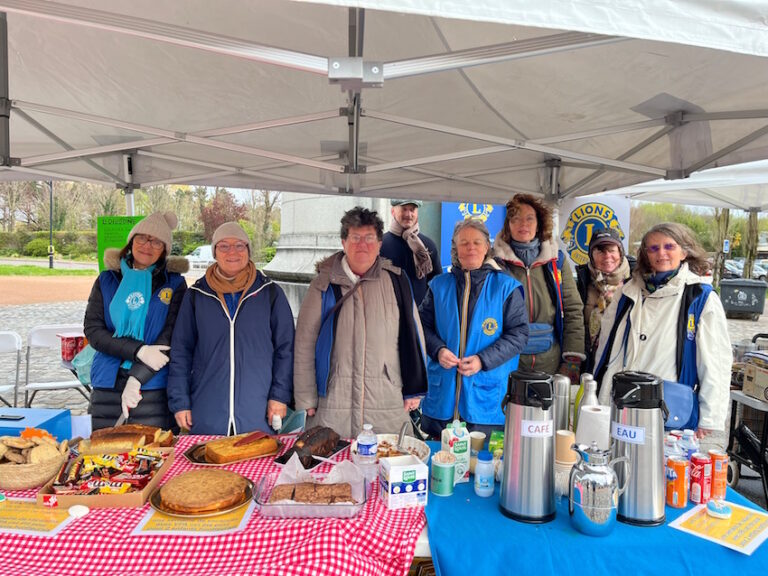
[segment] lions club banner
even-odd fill
[[[594,231],[604,228],[612,228],[618,231],[624,245],[625,253],[632,253],[628,246],[630,218],[630,199],[613,196],[592,196],[588,198],[579,198],[566,201],[560,206],[559,237],[560,248],[569,255],[574,265],[580,265],[588,262],[588,248],[590,240]]]

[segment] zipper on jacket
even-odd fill
[[[229,418],[227,426],[227,435],[237,435],[237,431],[234,413],[235,362],[235,321],[242,305],[245,300],[260,293],[260,291],[273,282],[269,279],[257,290],[241,297],[236,308],[235,313],[230,319],[228,310],[224,303],[217,296],[213,295],[193,286],[194,289],[207,296],[215,299],[221,306],[226,317],[230,324],[230,344],[229,348],[230,362],[229,408]]]
[[[362,366],[361,383],[362,381],[361,400],[361,405],[359,430],[363,430],[364,420],[364,415],[365,407],[364,409],[365,397],[365,363],[366,355],[365,351],[366,347],[366,336],[367,330],[365,313],[362,314],[363,320],[363,343]],[[362,285],[357,292],[358,293],[364,310],[364,299],[362,289]],[[353,294],[352,298],[354,299],[358,294]]]
[[[525,268],[526,272],[526,278],[528,294],[529,308],[529,324],[533,321],[534,316],[533,307],[533,297],[531,281],[530,276],[530,268],[526,266]],[[535,364],[536,358],[535,354],[531,354],[531,369],[533,370]]]
[[[468,323],[467,320],[471,281],[471,276],[469,271],[465,271],[465,285],[462,297],[459,349],[459,359],[463,358],[465,352]],[[455,408],[454,409],[454,420],[459,418],[459,402],[462,384],[462,377],[457,368],[456,379]]]

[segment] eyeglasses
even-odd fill
[[[216,245],[216,249],[224,253],[227,253],[233,250],[237,252],[242,252],[247,250],[247,244],[243,242],[238,242],[233,244],[223,243],[225,242],[220,242]]]
[[[646,251],[650,253],[658,253],[662,248],[668,252],[675,250],[678,246],[678,244],[674,242],[669,242],[661,245],[657,244],[647,246]]]
[[[139,246],[143,246],[149,243],[153,249],[162,249],[165,245],[164,241],[144,234],[135,234],[134,239],[135,243]]]
[[[529,224],[533,224],[537,222],[537,219],[535,215],[531,215],[524,217],[517,215],[509,219],[510,223],[517,224],[515,225],[524,223]]]
[[[357,244],[363,243],[368,244],[373,244],[379,240],[375,234],[370,234],[363,236],[356,234],[352,234],[348,236],[347,240],[352,243]]]

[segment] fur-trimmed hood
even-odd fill
[[[522,261],[515,253],[513,249],[501,236],[501,231],[495,239],[492,251],[493,255],[500,259],[514,264],[519,266],[523,265]],[[533,264],[540,264],[558,258],[558,248],[554,240],[550,239],[540,242],[540,252]]]
[[[170,256],[166,258],[166,270],[169,272],[183,274],[189,271],[189,262],[185,257],[175,256]],[[120,250],[115,248],[110,248],[104,251],[104,263],[106,268],[115,271],[120,271]]]

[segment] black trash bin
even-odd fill
[[[722,279],[720,285],[720,296],[727,319],[748,317],[755,321],[758,320],[764,309],[766,291],[768,285],[765,281],[748,279]]]

